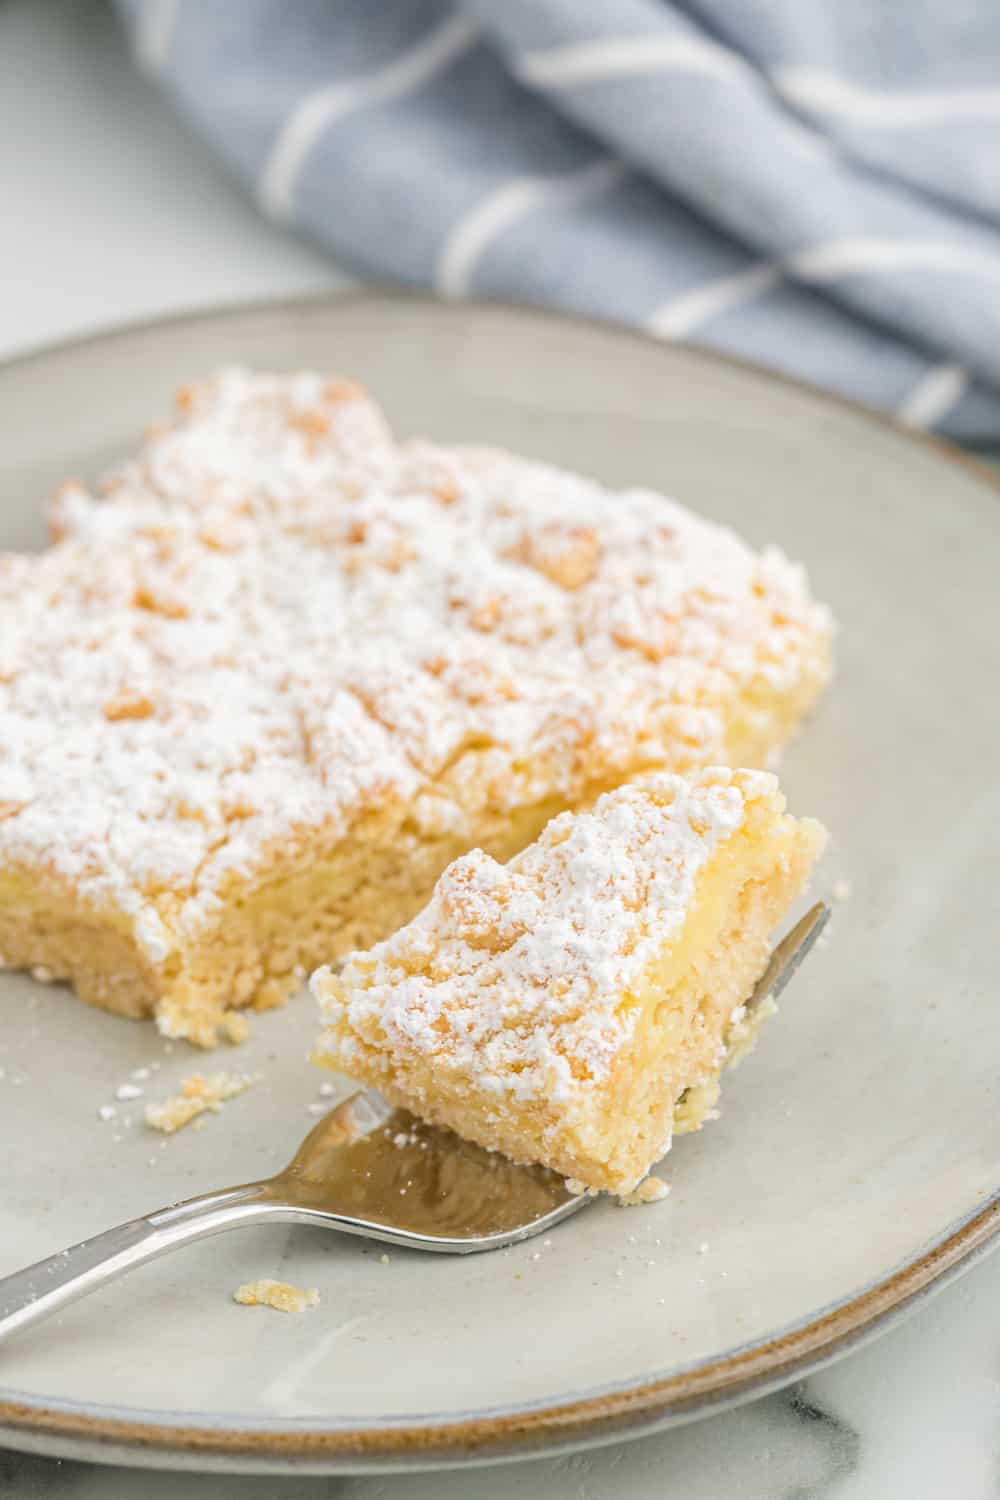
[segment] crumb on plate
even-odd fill
[[[633,1190],[619,1196],[618,1202],[621,1207],[638,1206],[658,1202],[664,1199],[670,1193],[670,1185],[662,1179],[654,1175],[649,1175]]]
[[[193,1074],[184,1080],[180,1093],[170,1097],[160,1104],[146,1106],[145,1117],[147,1125],[168,1134],[173,1133],[206,1112],[218,1113],[227,1100],[243,1092],[258,1080],[252,1075],[219,1072],[211,1075]]]
[[[305,1288],[266,1278],[240,1285],[232,1296],[237,1303],[248,1306],[267,1306],[283,1312],[301,1312],[319,1304],[320,1296],[317,1288]]]

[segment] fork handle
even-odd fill
[[[0,1279],[0,1340],[47,1316],[143,1263],[189,1242],[259,1220],[293,1217],[288,1208],[269,1198],[266,1183],[255,1183],[225,1191],[205,1194],[121,1224]]]

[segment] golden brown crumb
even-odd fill
[[[155,710],[153,702],[148,696],[123,688],[112,698],[105,702],[103,710],[105,718],[112,722],[121,720],[146,718],[152,716]]]
[[[148,1126],[171,1135],[207,1111],[215,1113],[220,1112],[225,1101],[243,1092],[258,1080],[251,1075],[242,1075],[220,1072],[210,1075],[194,1074],[185,1079],[180,1093],[170,1097],[161,1104],[147,1106],[144,1117]]]
[[[307,437],[321,438],[327,435],[330,429],[330,417],[319,409],[312,409],[291,414],[288,420],[290,426],[301,432]]]
[[[157,593],[147,586],[141,585],[135,589],[132,602],[134,608],[173,619],[181,619],[189,617],[189,610],[186,604],[180,599],[171,598],[167,593]]]
[[[621,1207],[638,1206],[658,1202],[665,1198],[670,1193],[670,1186],[662,1179],[654,1175],[649,1175],[637,1187],[630,1192],[619,1196],[618,1202]]]
[[[224,1016],[220,1028],[227,1041],[234,1045],[240,1044],[246,1040],[249,1034],[249,1024],[245,1015],[241,1012],[229,1011]]]
[[[568,590],[575,590],[590,581],[597,569],[601,548],[597,531],[594,527],[556,525],[542,528],[522,540],[521,560],[543,573],[554,583]]]
[[[317,1288],[303,1288],[271,1279],[263,1278],[240,1286],[233,1294],[235,1302],[248,1306],[268,1306],[283,1312],[301,1312],[319,1304],[320,1296]]]
[[[324,387],[324,397],[330,402],[335,404],[345,402],[364,400],[367,396],[367,392],[364,386],[354,380],[342,377],[337,377],[327,381]]]

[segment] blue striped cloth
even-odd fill
[[[896,412],[904,421],[970,440],[1000,436],[1000,5],[994,0],[536,0],[118,0],[138,58],[270,215],[322,243],[347,270],[458,295],[481,295],[537,302],[627,321],[667,339],[688,339],[748,357]]]

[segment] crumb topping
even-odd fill
[[[429,905],[410,924],[366,953],[350,955],[339,975],[322,968],[311,984],[333,1033],[338,1065],[350,1074],[355,1036],[379,1053],[423,1056],[442,1076],[453,1070],[496,1098],[566,1100],[605,1076],[633,1031],[639,1014],[628,993],[665,946],[679,937],[693,902],[697,877],[719,847],[739,831],[780,815],[786,804],[771,773],[712,768],[686,778],[662,771],[603,795],[590,813],[562,814],[550,822],[533,845],[504,866],[477,850],[455,861],[440,877]]]
[[[226,1101],[242,1093],[258,1081],[253,1075],[220,1072],[207,1076],[196,1073],[184,1080],[180,1093],[169,1097],[161,1103],[148,1105],[145,1111],[145,1120],[148,1126],[167,1134],[172,1134],[206,1112],[219,1113]]]
[[[91,906],[122,911],[151,970],[168,967],[179,945],[217,921],[230,883],[265,871],[270,857],[318,830],[335,842],[367,815],[412,822],[425,833],[461,832],[484,803],[501,811],[552,795],[572,804],[586,787],[647,765],[683,766],[723,759],[726,710],[764,687],[796,683],[830,622],[810,599],[802,572],[773,550],[756,555],[733,534],[646,490],[611,494],[592,481],[497,452],[395,442],[377,408],[354,383],[308,374],[269,377],[232,369],[181,391],[172,420],[151,430],[138,457],[106,477],[96,496],[71,483],[52,502],[53,547],[40,556],[0,555],[0,862],[68,880]]]

